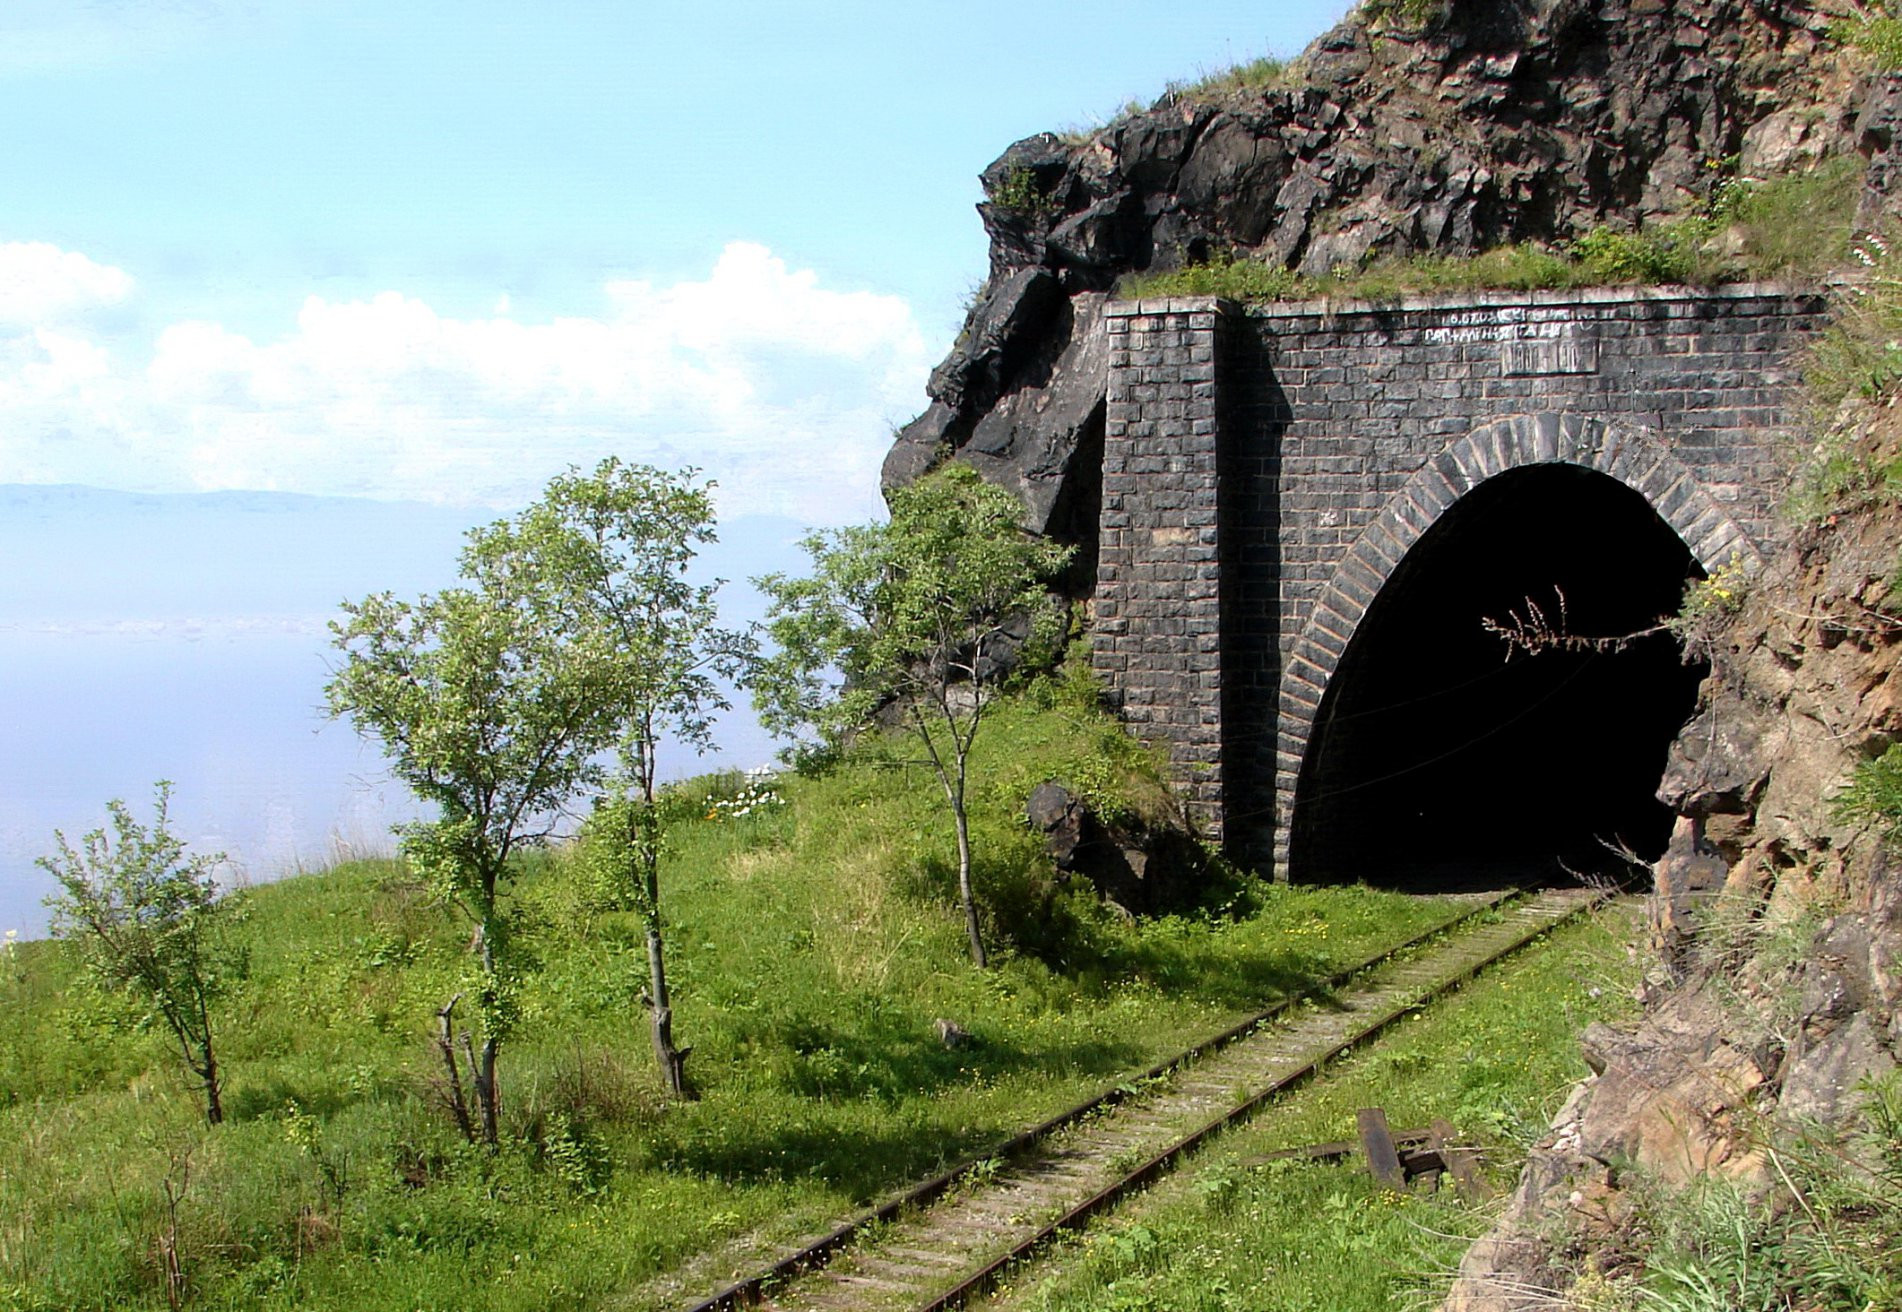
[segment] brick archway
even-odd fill
[[[1605,474],[1639,493],[1707,571],[1735,561],[1752,570],[1761,562],[1758,546],[1682,464],[1642,428],[1575,414],[1509,417],[1481,426],[1431,459],[1388,502],[1345,553],[1316,602],[1284,664],[1280,680],[1280,718],[1275,769],[1275,866],[1286,877],[1299,775],[1325,691],[1362,618],[1403,557],[1454,503],[1484,482],[1507,471],[1542,464],[1570,464]]]

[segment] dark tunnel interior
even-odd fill
[[[1672,814],[1654,798],[1670,742],[1692,711],[1703,668],[1685,665],[1669,634],[1639,638],[1621,651],[1514,653],[1481,623],[1539,606],[1569,633],[1597,637],[1640,631],[1676,611],[1686,579],[1701,573],[1681,540],[1639,494],[1603,474],[1570,465],[1539,465],[1498,475],[1459,500],[1414,546],[1369,608],[1328,687],[1302,764],[1293,817],[1290,873],[1301,881],[1353,881],[1421,891],[1628,873],[1612,846],[1654,861],[1668,841]]]

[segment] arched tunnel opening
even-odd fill
[[[1290,874],[1303,882],[1355,881],[1421,891],[1629,874],[1622,851],[1654,861],[1668,842],[1673,816],[1655,797],[1670,742],[1693,710],[1704,668],[1686,664],[1669,633],[1638,638],[1619,650],[1515,652],[1484,623],[1528,616],[1529,601],[1566,634],[1606,638],[1644,630],[1677,611],[1685,581],[1702,573],[1684,543],[1641,496],[1609,476],[1573,465],[1528,466],[1490,479],[1449,508],[1410,550],[1366,612],[1329,683],[1307,746],[1297,787],[1291,835]]]

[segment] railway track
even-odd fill
[[[894,1312],[940,1312],[981,1294],[1006,1267],[1162,1174],[1207,1137],[1242,1119],[1331,1059],[1605,897],[1591,890],[1556,890],[1517,900],[1507,893],[1475,899],[1454,917],[1408,943],[1321,982],[1309,993],[1277,1005],[1112,1090],[1018,1135],[988,1156],[913,1187],[792,1253],[770,1267],[692,1306],[691,1312],[752,1308],[775,1312],[890,1309]],[[1426,952],[1407,952],[1440,935],[1447,939]]]

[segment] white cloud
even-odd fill
[[[63,321],[74,315],[125,299],[133,289],[132,278],[120,269],[98,264],[77,252],[69,252],[45,242],[0,242],[0,325],[30,326]]]
[[[391,291],[357,302],[306,298],[289,333],[262,343],[206,320],[175,321],[146,349],[112,351],[86,337],[36,328],[0,342],[0,481],[75,481],[142,490],[254,488],[508,505],[526,501],[554,471],[612,453],[662,466],[697,465],[719,481],[726,512],[779,512],[821,524],[863,518],[877,509],[877,473],[893,422],[921,408],[929,354],[908,304],[894,296],[830,290],[753,243],[733,243],[703,281],[610,283],[604,315],[527,321],[511,317],[504,298],[490,318],[447,318],[420,298]]]

